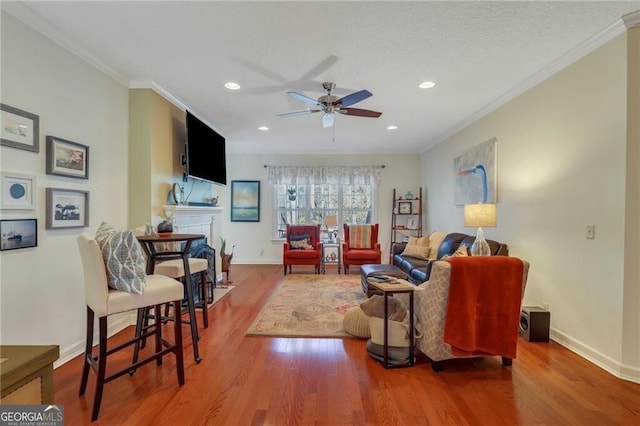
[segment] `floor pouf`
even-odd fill
[[[362,338],[370,338],[370,334],[369,317],[364,313],[360,307],[353,307],[345,313],[343,321],[343,328],[345,332],[351,335]]]

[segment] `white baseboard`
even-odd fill
[[[640,384],[640,368],[623,365],[619,362],[603,354],[589,346],[567,335],[556,329],[551,328],[550,333],[550,339],[563,346],[613,375],[624,380]]]
[[[85,347],[85,342],[84,339],[66,348],[61,348],[60,356],[58,360],[54,362],[54,369],[68,362],[78,356],[84,353]],[[136,321],[136,313],[134,311],[125,315],[121,315],[109,323],[108,328],[108,336],[110,337],[131,325],[135,325]],[[94,327],[94,347],[98,341],[97,327]]]

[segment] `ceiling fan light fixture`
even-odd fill
[[[335,116],[333,112],[328,112],[324,114],[323,119],[323,126],[324,128],[331,127],[334,125],[334,120]]]
[[[426,81],[421,83],[420,83],[418,87],[422,89],[426,89],[433,88],[435,85],[435,83],[431,81]]]
[[[232,82],[231,81],[224,84],[224,87],[230,90],[238,90],[240,89],[240,85],[238,83]]]

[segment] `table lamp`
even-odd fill
[[[335,241],[336,234],[337,220],[337,216],[333,215],[327,215],[324,220],[324,224],[327,230],[329,237],[332,242]]]
[[[496,227],[496,204],[469,204],[464,206],[464,227],[478,227],[476,238],[471,248],[471,255],[476,256],[489,256],[491,253],[489,245],[484,237],[482,227]]]

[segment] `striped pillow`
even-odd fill
[[[363,249],[368,249],[372,248],[371,243],[372,225],[349,225],[349,240],[350,248]]]

